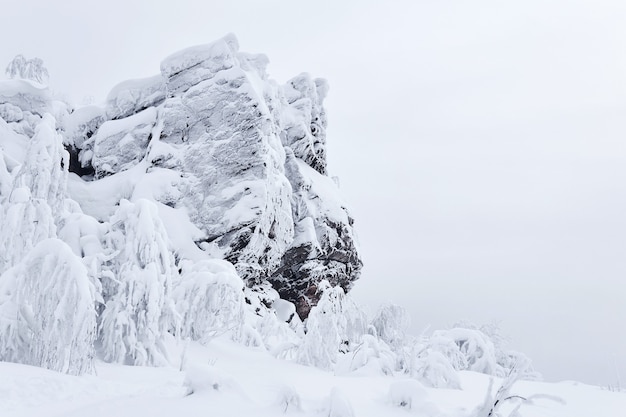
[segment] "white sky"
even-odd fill
[[[270,59],[269,74],[282,83],[303,70],[328,79],[332,88],[328,97],[330,170],[341,179],[343,191],[352,203],[366,268],[353,294],[372,308],[383,301],[395,301],[411,310],[416,333],[428,326],[439,329],[465,317],[480,323],[496,321],[511,338],[511,347],[527,353],[548,380],[573,379],[604,385],[617,383],[618,370],[626,381],[626,23],[626,1],[529,0],[513,2],[448,0],[308,2],[292,1],[60,1],[21,1],[2,6],[0,65],[19,53],[42,58],[49,69],[52,87],[78,103],[90,95],[100,102],[117,82],[158,73],[160,60],[174,51],[235,32],[244,51],[266,53]]]

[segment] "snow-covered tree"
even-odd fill
[[[38,242],[48,238],[56,237],[56,228],[51,209],[45,200],[32,198],[28,187],[14,188],[6,204],[4,216],[0,222],[2,233],[0,233],[0,273],[19,263],[35,246]]]
[[[104,236],[109,227],[108,223],[101,223],[91,216],[84,214],[77,203],[68,199],[64,208],[64,212],[57,225],[57,234],[58,238],[64,241],[73,251],[75,255],[81,258],[88,271],[89,278],[96,289],[96,300],[99,311],[102,307],[103,302],[102,291],[102,281],[105,275],[112,276],[111,271],[103,269],[103,264],[114,255],[108,253],[104,246]]]
[[[167,353],[164,343],[173,320],[173,309],[171,295],[172,276],[175,272],[173,256],[168,247],[168,235],[158,213],[157,205],[147,200],[141,199],[133,203],[123,199],[111,220],[113,228],[108,235],[111,247],[118,251],[118,255],[112,261],[110,269],[114,276],[109,276],[103,283],[105,307],[101,316],[99,332],[101,339],[104,359],[108,361],[139,365],[164,365],[168,363]]]
[[[47,112],[35,129],[35,133],[29,142],[29,145],[25,160],[18,173],[14,183],[14,187],[25,187],[29,188],[33,198],[45,200],[56,216],[63,205],[66,194],[67,178],[69,166],[69,155],[63,146],[63,138],[56,130],[56,119]]]
[[[219,260],[206,260],[184,265],[180,281],[177,284],[174,293],[178,313],[182,316],[178,332],[181,337],[206,343],[215,337],[228,331],[236,332],[243,325],[244,315],[243,281],[239,277],[233,265],[225,261]]]
[[[19,264],[10,269],[0,276],[0,360],[10,361],[38,366],[62,372],[78,375],[93,371],[94,343],[96,332],[95,291],[89,280],[87,271],[81,261],[63,241],[56,239],[46,239],[37,244]]]
[[[410,317],[407,311],[403,307],[393,304],[386,304],[381,306],[376,315],[372,320],[371,324],[374,328],[378,337],[394,348],[402,346],[406,338],[406,333],[410,326]]]
[[[44,84],[48,81],[49,75],[48,71],[45,67],[43,61],[39,58],[26,59],[23,55],[19,54],[8,64],[5,73],[11,78],[18,78],[32,80]]]
[[[429,348],[427,348],[420,351],[413,360],[409,369],[409,375],[419,380],[430,387],[439,388],[445,388],[460,389],[461,387],[458,372],[454,367],[450,359],[439,351]]]
[[[5,204],[4,216],[0,222],[2,233],[0,237],[0,272],[18,263],[36,244],[44,239],[56,237],[56,221],[60,215],[65,198],[68,164],[68,153],[63,149],[62,138],[56,131],[54,118],[46,113],[35,129],[34,135],[29,142],[25,158],[13,182],[11,191]]]
[[[299,362],[319,367],[325,369],[331,369],[336,362],[339,354],[351,351],[359,342],[366,329],[366,318],[364,314],[352,300],[347,296],[341,286],[331,287],[328,281],[321,281],[317,289],[323,293],[317,305],[312,309],[306,322],[306,328],[307,332],[299,349],[297,356]]]

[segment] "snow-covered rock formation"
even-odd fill
[[[123,82],[112,90],[103,106],[87,106],[76,109],[55,97],[39,78],[0,81],[0,225],[0,273],[7,272],[12,288],[0,301],[25,292],[19,274],[42,262],[31,253],[44,238],[65,243],[54,258],[85,267],[72,267],[77,284],[60,279],[58,288],[89,284],[94,307],[86,320],[97,321],[97,331],[90,330],[103,359],[134,364],[159,364],[167,361],[166,336],[172,333],[199,340],[220,332],[219,326],[232,328],[233,317],[223,316],[213,324],[203,326],[184,323],[185,317],[206,315],[202,306],[227,294],[231,303],[226,310],[239,317],[243,314],[238,303],[248,303],[262,317],[275,303],[292,305],[303,320],[322,295],[317,285],[324,281],[347,292],[360,273],[361,263],[350,216],[326,165],[326,118],[323,102],[328,89],[326,81],[301,74],[281,86],[266,76],[267,57],[239,52],[237,39],[231,34],[213,43],[183,50],[164,59],[158,76]],[[228,281],[216,280],[206,271],[227,271]],[[247,332],[243,326],[241,338],[269,339]],[[195,290],[206,295],[190,303]],[[232,263],[232,270],[210,262]],[[87,362],[71,372],[91,368]],[[235,293],[245,286],[239,299]]]
[[[283,298],[296,304],[299,315],[304,319],[317,300],[317,283],[324,279],[347,290],[359,275],[362,263],[358,254],[351,218],[334,182],[327,176],[326,155],[326,119],[323,102],[328,89],[326,81],[301,74],[282,86],[266,77],[266,56],[239,53],[237,39],[230,35],[211,44],[187,49],[167,57],[161,64],[161,74],[147,79],[127,81],[113,88],[104,107],[88,106],[69,114],[63,127],[66,145],[71,154],[70,169],[82,177],[82,181],[72,178],[69,192],[86,213],[106,222],[120,199],[149,198],[168,207],[180,215],[163,218],[169,231],[181,227],[170,219],[188,218],[197,232],[187,237],[195,242],[174,242],[178,259],[203,257],[197,247],[208,257],[225,259],[233,264],[249,287],[269,281]],[[114,196],[101,196],[105,184],[115,184]]]

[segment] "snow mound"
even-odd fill
[[[399,380],[392,383],[389,388],[388,399],[392,406],[404,408],[408,410],[417,410],[426,402],[428,395],[426,388],[416,380],[408,379],[406,380]]]

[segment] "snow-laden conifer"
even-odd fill
[[[26,59],[23,55],[19,54],[9,63],[5,71],[6,74],[11,78],[18,78],[36,81],[43,84],[47,82],[49,77],[48,71],[45,67],[42,59],[38,58]]]
[[[0,360],[29,364],[71,374],[79,375],[93,370],[94,348],[94,340],[96,331],[95,292],[88,277],[87,271],[81,261],[63,241],[56,239],[45,239],[34,247],[20,263],[7,271],[0,278]]]
[[[393,304],[385,304],[380,307],[375,317],[372,319],[371,324],[376,330],[376,335],[392,347],[402,345],[406,337],[406,333],[410,326],[410,318],[408,312],[401,306]]]
[[[18,171],[7,199],[4,203],[4,215],[0,223],[2,232],[0,236],[0,272],[18,264],[28,252],[39,242],[47,238],[56,237],[56,219],[60,214],[65,197],[68,161],[67,152],[63,149],[62,138],[56,131],[54,118],[46,113],[36,128],[34,136],[30,140],[24,161]]]
[[[56,237],[56,228],[51,209],[45,200],[31,198],[30,191],[28,187],[14,188],[4,208],[4,215],[0,222],[2,233],[0,233],[0,273],[19,263],[29,251],[33,249],[37,243],[48,238]]]
[[[297,358],[299,362],[325,369],[331,369],[337,361],[338,354],[350,351],[359,341],[361,337],[365,332],[366,318],[364,314],[352,300],[347,296],[341,286],[331,287],[328,281],[321,281],[318,287],[318,291],[322,291],[322,295],[318,304],[312,309],[306,322],[306,328],[307,332],[298,351]]]
[[[27,187],[30,191],[33,198],[45,200],[51,208],[54,215],[58,215],[65,199],[69,161],[69,155],[63,146],[63,138],[56,130],[56,122],[54,116],[45,113],[40,123],[36,126],[34,135],[30,140],[25,160],[18,173],[14,183],[14,188]]]
[[[181,316],[179,331],[181,337],[206,343],[214,337],[229,331],[237,332],[243,323],[244,315],[243,281],[239,277],[233,265],[225,261],[214,259],[184,264],[181,278],[174,291],[174,295],[178,312]]]
[[[167,354],[164,342],[172,322],[172,308],[171,294],[172,276],[175,272],[173,256],[169,250],[167,233],[159,216],[157,206],[148,200],[140,199],[133,203],[123,199],[111,220],[112,228],[108,235],[110,246],[119,253],[111,262],[110,269],[113,274],[103,282],[105,301],[105,307],[101,317],[99,330],[104,357],[107,361],[138,365],[164,365],[168,363]]]

